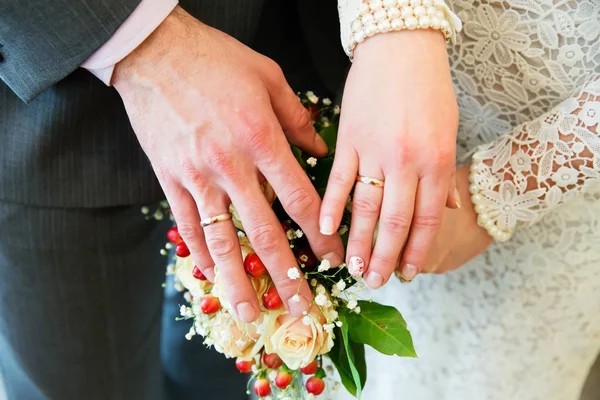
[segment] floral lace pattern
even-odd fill
[[[420,400],[577,400],[588,371],[600,349],[600,190],[591,184],[600,174],[598,115],[597,75],[600,71],[600,0],[449,0],[449,5],[463,22],[463,32],[457,36],[457,44],[448,49],[461,116],[458,138],[459,159],[478,149],[494,153],[486,155],[485,183],[495,188],[495,211],[507,227],[523,222],[529,226],[517,229],[511,241],[494,244],[490,249],[457,271],[439,276],[421,276],[408,286],[394,280],[372,295],[375,300],[396,306],[404,314],[413,335],[420,359],[392,359],[369,352],[369,381],[365,398]],[[355,17],[361,0],[338,0],[342,29]]]

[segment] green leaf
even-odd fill
[[[353,377],[348,354],[344,345],[344,341],[341,329],[336,327],[335,332],[336,340],[334,346],[328,354],[335,366],[340,376],[342,383],[349,393],[357,397],[357,387]],[[350,341],[349,346],[356,369],[359,372],[361,392],[366,383],[367,374],[364,345]]]
[[[318,160],[315,167],[307,167],[307,174],[314,176],[313,185],[321,196],[324,194],[332,167],[333,163],[333,157],[329,157],[323,158]]]
[[[328,127],[324,127],[320,130],[319,134],[323,139],[327,145],[329,150],[329,155],[331,155],[335,152],[337,137],[338,127],[338,123],[331,123]]]
[[[374,302],[362,301],[358,301],[361,310],[359,314],[349,311],[346,307],[341,307],[340,318],[344,316],[347,321],[349,332],[349,339],[355,342],[369,345],[381,353],[388,355],[397,355],[403,357],[417,357],[410,332],[408,331],[406,323],[398,310],[393,307],[382,305]]]
[[[348,329],[348,322],[344,315],[340,314],[339,321],[343,323],[340,329],[342,336],[342,343],[343,343],[351,373],[356,389],[356,397],[360,399],[362,392],[362,381],[361,376],[357,368],[355,356],[353,350],[350,346],[350,343]],[[366,381],[366,366],[365,369],[365,376],[364,380]]]

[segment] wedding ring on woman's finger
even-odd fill
[[[201,225],[203,228],[212,225],[216,223],[227,221],[232,219],[232,215],[230,212],[222,214],[213,217],[207,218],[201,220]]]
[[[381,188],[385,187],[384,186],[384,180],[382,180],[375,178],[365,176],[361,175],[357,175],[356,180],[358,182],[370,185]]]

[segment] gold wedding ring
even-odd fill
[[[203,228],[211,225],[217,223],[226,221],[232,219],[232,214],[230,213],[224,213],[226,214],[221,214],[210,218],[202,219],[201,221],[201,225]]]
[[[377,187],[382,188],[384,187],[384,182],[385,181],[374,178],[360,175],[357,175],[356,181],[359,182]]]

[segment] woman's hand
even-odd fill
[[[366,268],[366,282],[372,288],[378,288],[387,281],[397,266],[401,250],[404,248],[400,265],[419,270],[423,269],[432,244],[440,227],[446,201],[459,206],[459,200],[455,193],[454,173],[458,109],[453,89],[443,34],[437,31],[421,30],[390,33],[374,36],[357,47],[354,61],[345,88],[335,161],[321,209],[320,221],[321,233],[333,234],[339,226],[349,193],[356,183],[352,208],[352,222],[347,251],[348,266],[364,264]],[[357,174],[385,181],[384,188],[356,182]],[[379,219],[379,237],[373,247],[372,238]]]
[[[493,238],[482,228],[477,225],[477,215],[470,200],[469,188],[469,167],[463,167],[458,170],[456,175],[457,185],[461,196],[465,200],[461,209],[451,210],[446,210],[441,227],[427,258],[427,262],[421,268],[420,273],[443,273],[457,269],[487,249],[493,242]],[[415,275],[412,271],[400,270],[399,276],[407,280],[412,280]]]

